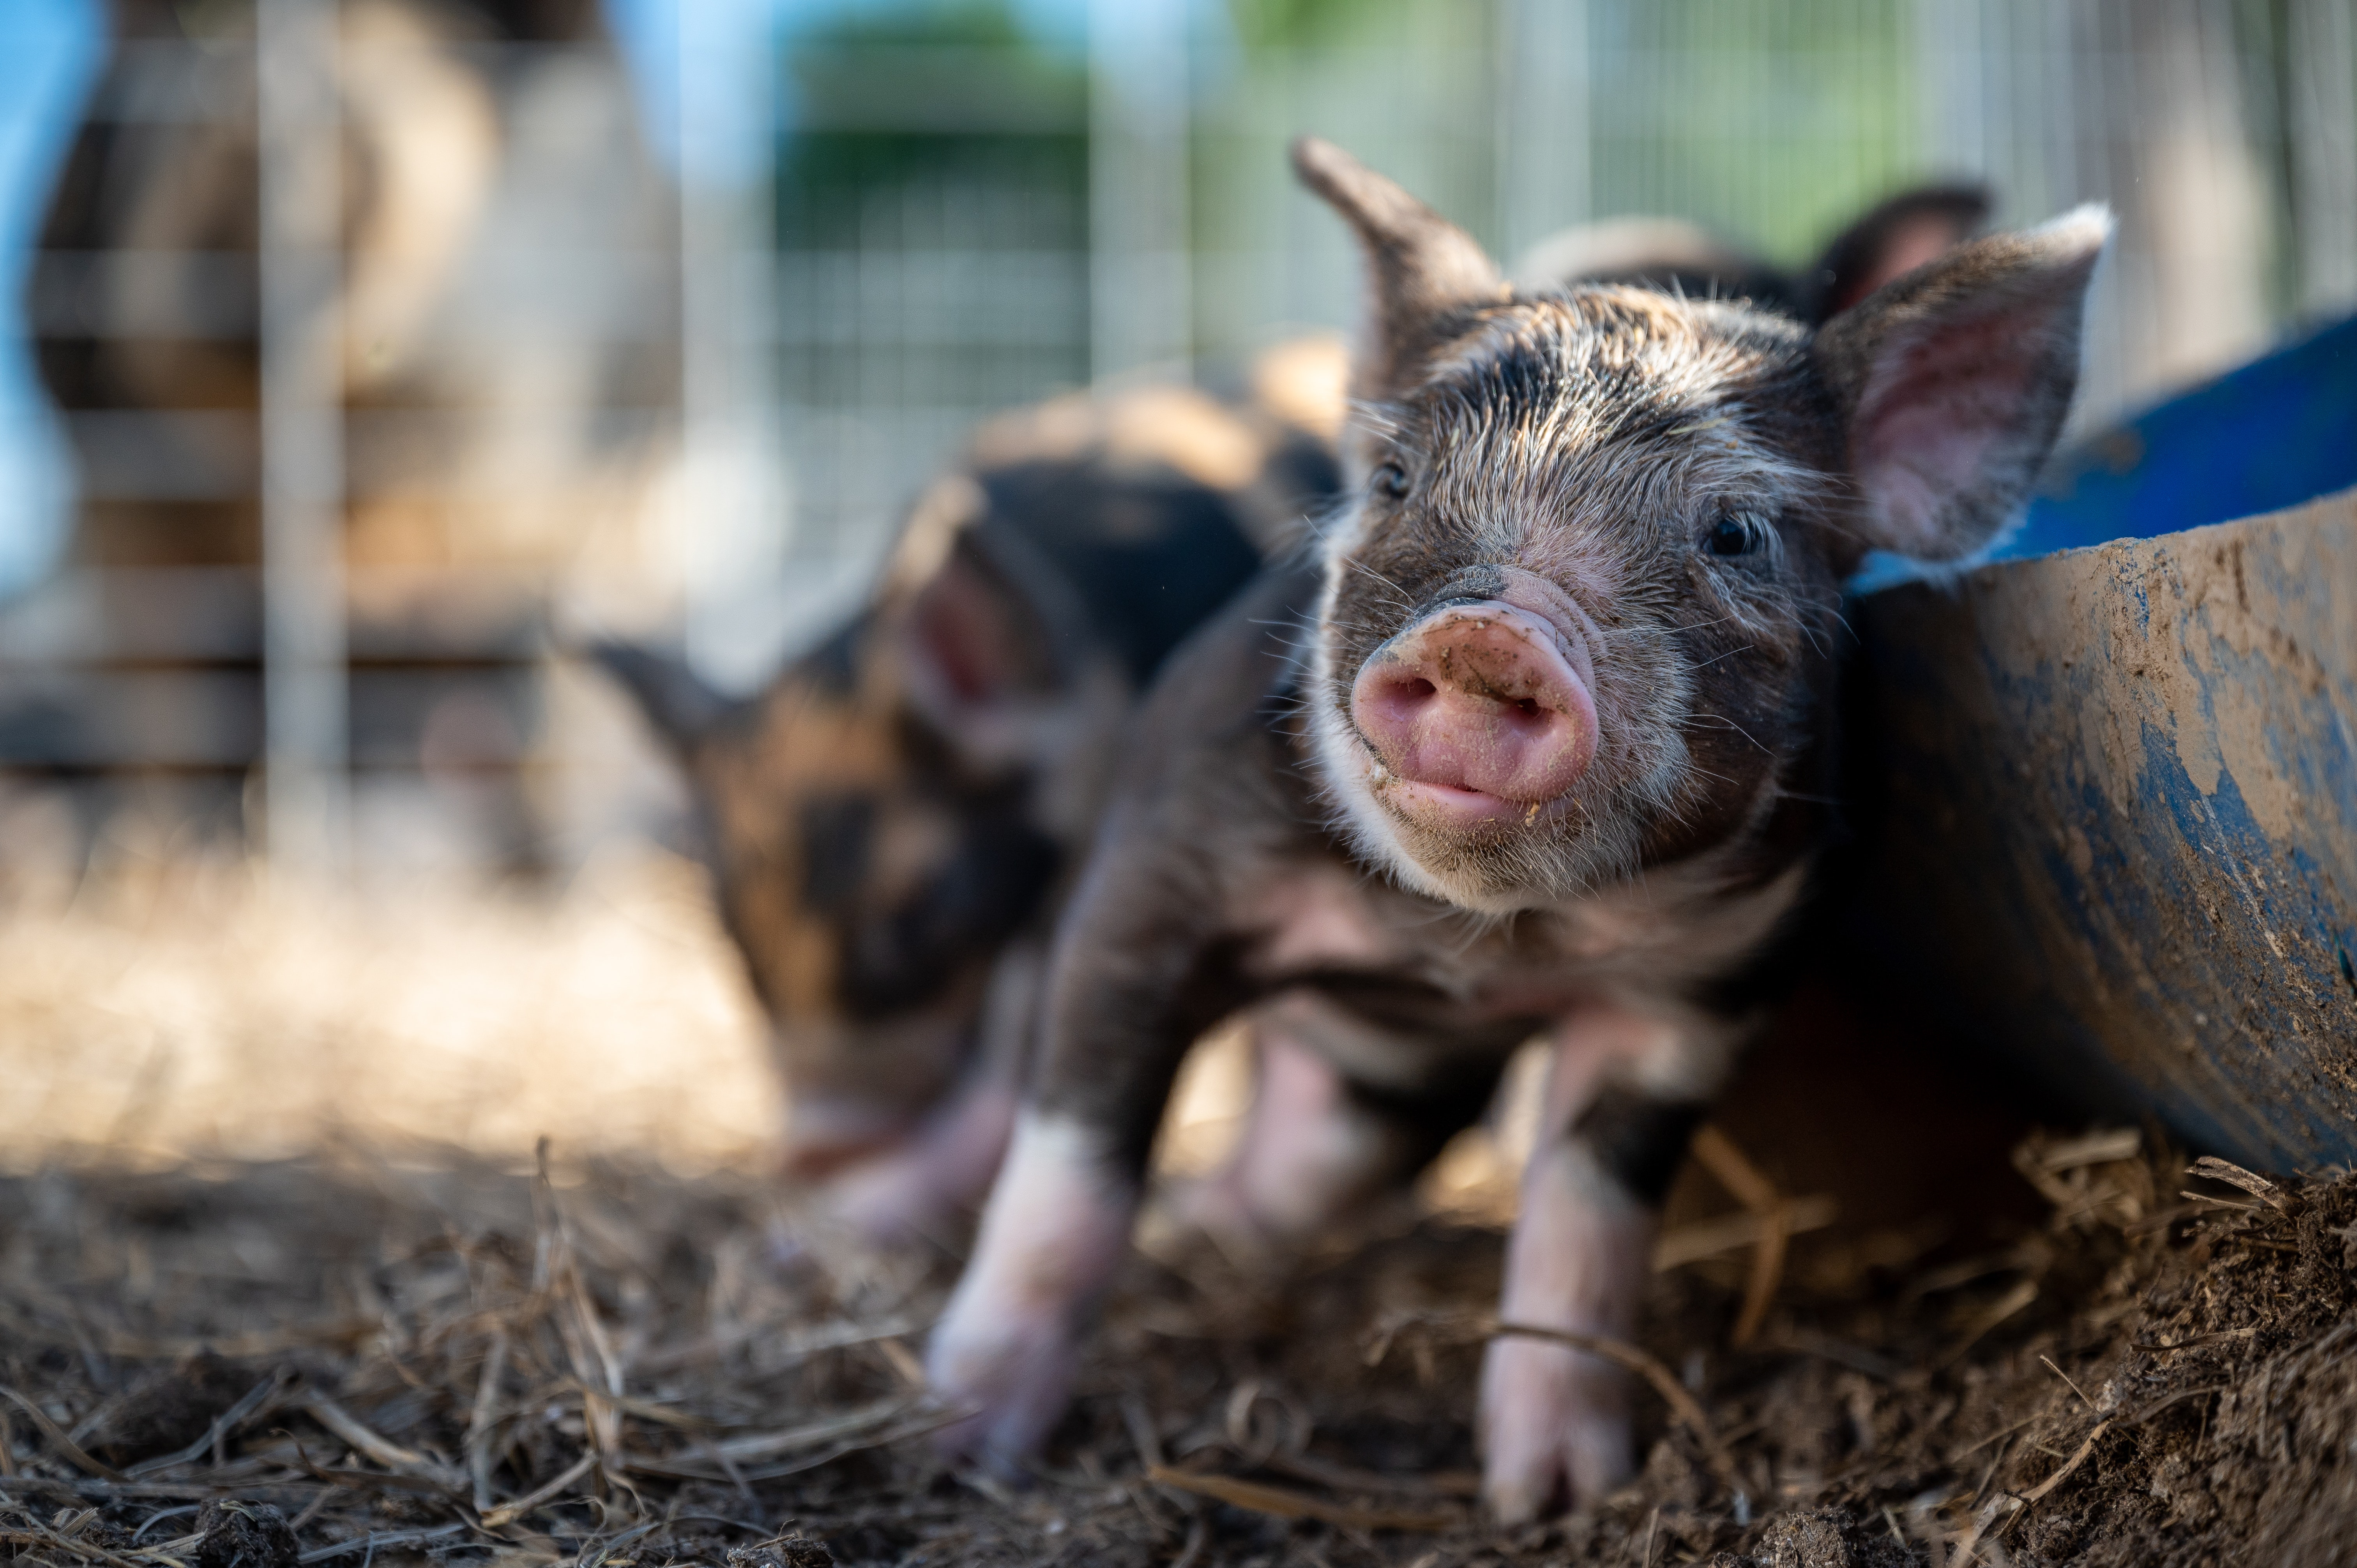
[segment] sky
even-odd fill
[[[50,186],[102,59],[102,21],[95,0],[0,0],[0,598],[14,593],[44,573],[62,545],[72,505],[72,474],[38,387],[19,316],[28,256]]]

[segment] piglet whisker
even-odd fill
[[[1775,753],[1760,743],[1747,730],[1731,719],[1720,714],[1697,712],[1691,716],[1697,722],[1706,720],[1712,721],[1717,725],[1741,735],[1762,752],[1772,757]]]

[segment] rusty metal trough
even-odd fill
[[[2028,1065],[2092,1113],[2158,1120],[2197,1148],[2276,1170],[2357,1163],[2357,489],[2283,512],[1984,566],[1950,584],[1908,583],[1860,600],[1862,778],[1869,789],[1867,875],[1855,926],[1915,1004],[1939,1015],[1975,1048]]]

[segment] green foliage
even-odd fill
[[[1840,221],[1918,174],[1911,59],[1902,7],[1893,0],[1789,0],[1770,6],[1748,0],[1668,0],[1598,7],[1590,57],[1594,85],[1590,113],[1594,210],[1599,214],[1647,209],[1689,218],[1790,261],[1806,255]]]
[[[1032,42],[1010,7],[1001,0],[905,0],[899,4],[874,9],[852,8],[802,36],[802,43],[836,47],[947,46],[1028,48]]]
[[[877,244],[949,248],[1075,248],[1085,244],[1087,86],[1084,63],[1029,38],[1005,0],[920,2],[847,16],[793,41],[784,55],[800,124],[790,128],[778,164],[779,238],[787,249],[839,249]]]
[[[1329,45],[1353,41],[1402,9],[1400,0],[1228,0],[1228,9],[1236,36],[1247,48],[1274,48]]]
[[[780,63],[791,83],[790,124],[776,163],[780,317],[788,335],[776,369],[782,398],[805,409],[991,408],[1028,400],[1086,376],[1088,163],[1086,62],[1027,33],[1006,0],[918,1],[850,15],[791,40]],[[929,460],[920,445],[906,452],[912,463]],[[879,521],[855,510],[857,525]]]

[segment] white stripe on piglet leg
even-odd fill
[[[1067,1404],[1084,1321],[1126,1249],[1135,1206],[1135,1189],[1106,1166],[1089,1131],[1071,1122],[1027,1114],[1018,1121],[1012,1146],[985,1212],[974,1252],[928,1348],[928,1382],[945,1402],[973,1407],[974,1413],[942,1431],[938,1444],[952,1459],[974,1459],[1008,1473],[1039,1446]]]

